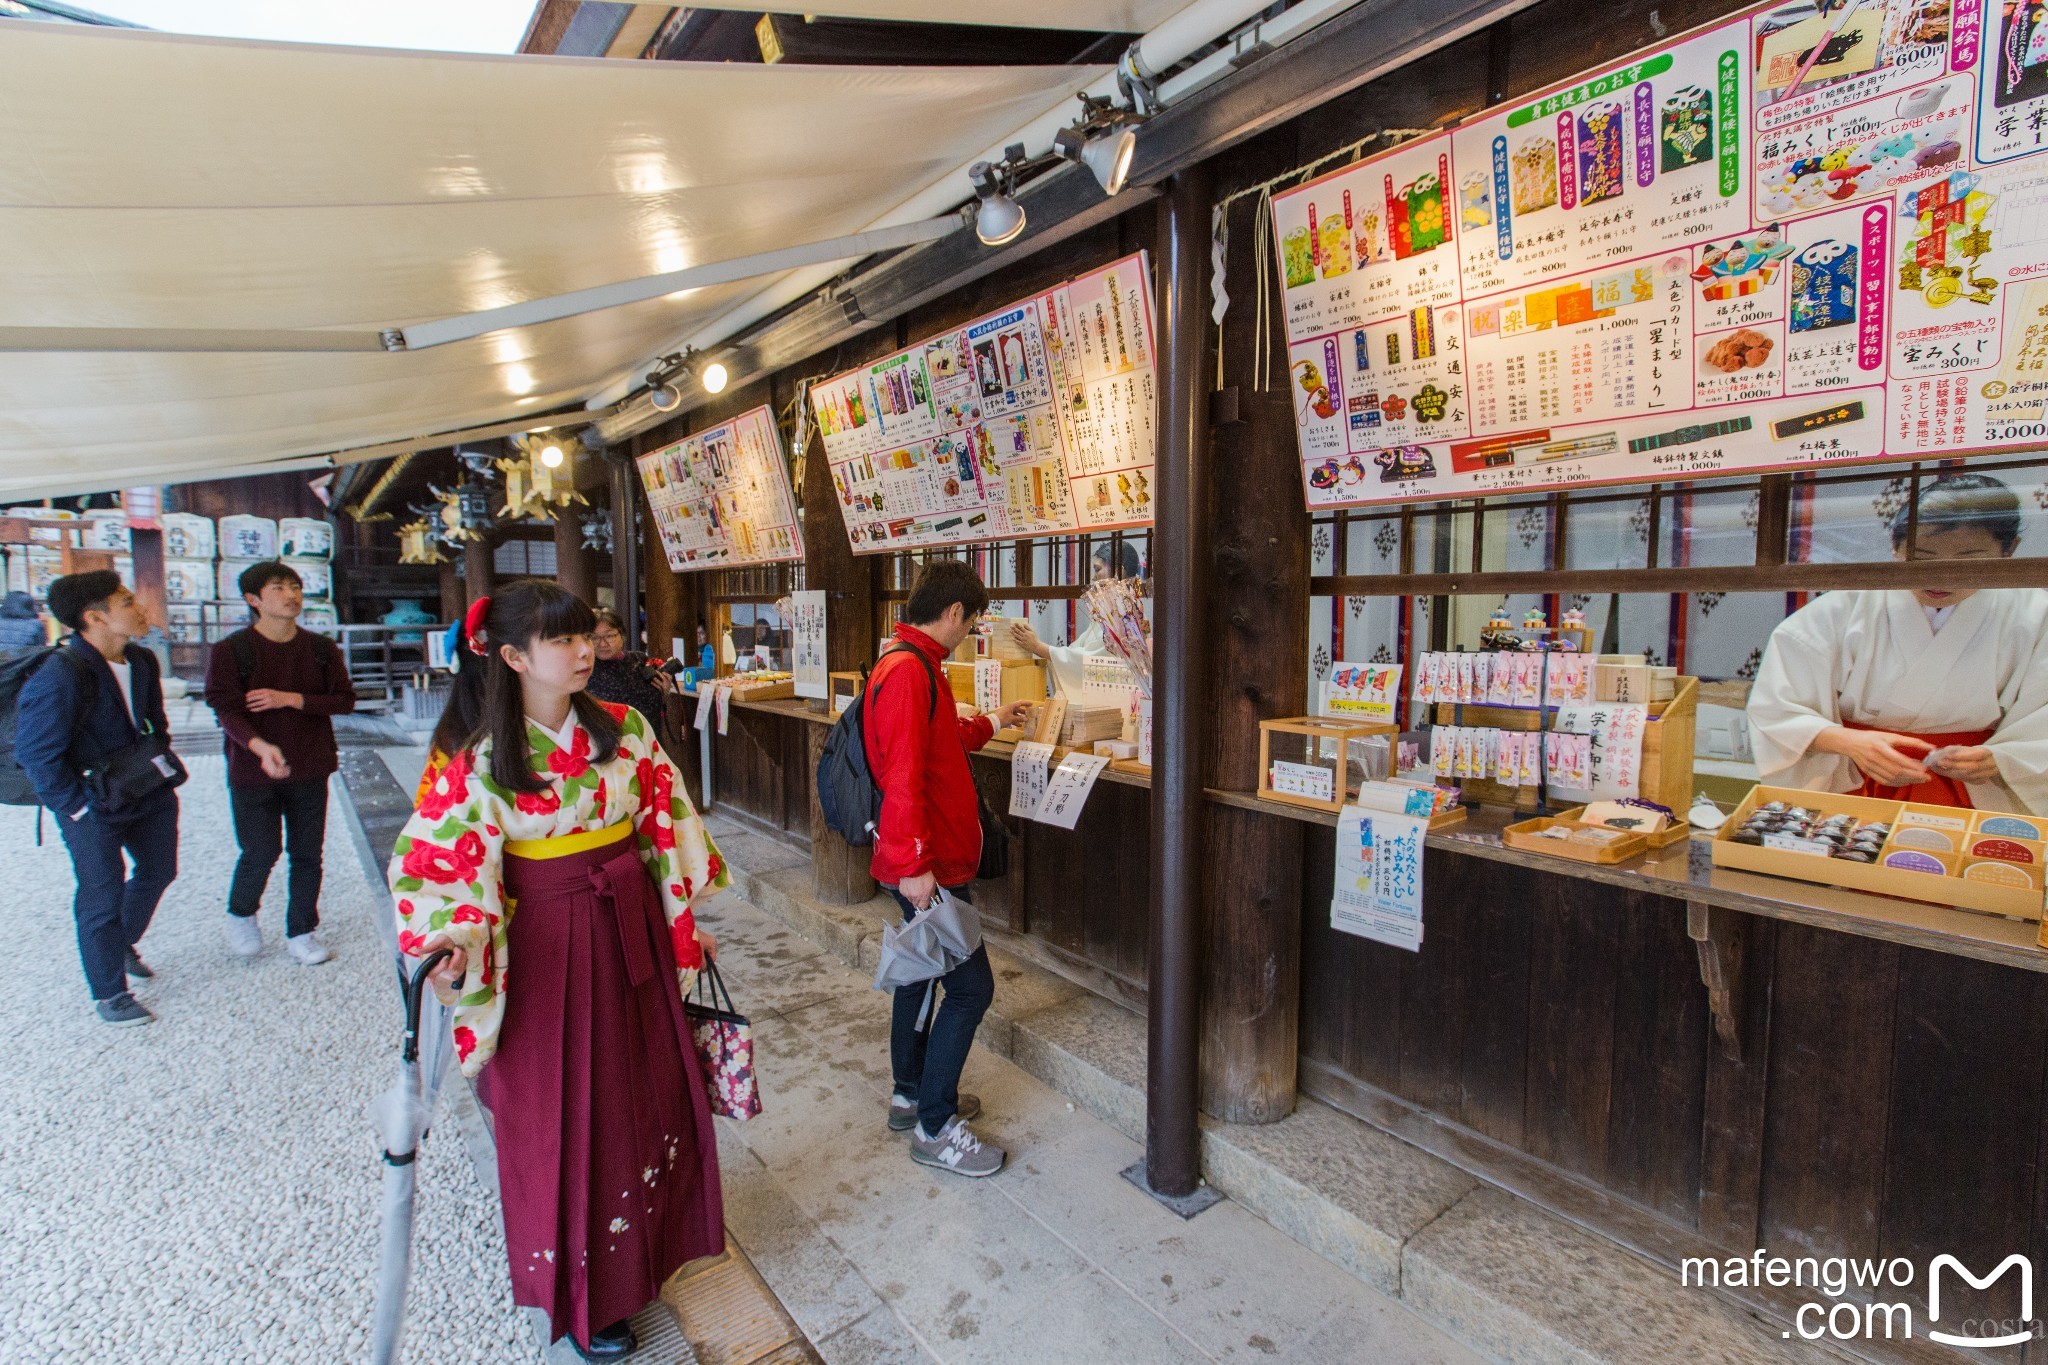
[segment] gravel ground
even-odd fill
[[[235,853],[219,756],[187,757],[194,777],[182,791],[181,870],[140,949],[159,975],[135,993],[161,1017],[145,1028],[110,1029],[93,1016],[76,953],[68,857],[52,832],[35,848],[33,811],[0,807],[0,887],[7,887],[7,959],[0,991],[0,1084],[0,1361],[332,1362],[366,1358],[377,1254],[381,1170],[367,1109],[394,1077],[401,1023],[389,960],[378,947],[372,915],[387,913],[382,890],[366,881],[341,808],[330,798],[323,933],[336,957],[319,968],[300,968],[282,950],[284,860],[276,868],[262,914],[266,951],[249,964],[230,958],[222,941],[225,896]],[[496,1201],[479,1185],[452,1122],[442,1124],[421,1155],[410,1340],[412,1357],[449,1365],[536,1359],[510,1295]]]

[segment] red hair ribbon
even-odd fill
[[[482,638],[484,624],[491,602],[490,596],[486,595],[478,598],[470,604],[463,622],[469,650],[475,655],[482,656],[486,653],[486,646]]]

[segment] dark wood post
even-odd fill
[[[820,435],[814,432],[806,458],[801,493],[807,588],[827,592],[827,668],[833,671],[853,671],[873,663],[873,580],[868,563],[853,556]],[[871,850],[849,846],[826,826],[814,791],[810,802],[814,889],[820,900],[842,904],[862,903],[876,894],[877,884],[870,873]],[[808,724],[807,756],[813,773],[822,754],[827,728]]]
[[[150,625],[168,630],[166,603],[167,586],[162,531],[138,529],[130,531],[130,550],[133,580],[131,588]]]
[[[646,653],[665,658],[671,651],[671,640],[679,631],[679,593],[678,575],[670,569],[659,536],[651,533],[644,538],[642,572],[646,611]]]
[[[638,473],[631,459],[636,446],[610,451],[610,501],[613,530],[613,583],[615,608],[625,622],[628,647],[634,647],[638,635],[640,560],[634,502]]]
[[[1198,1057],[1203,919],[1202,874],[1204,714],[1209,477],[1205,366],[1210,204],[1205,166],[1175,174],[1162,201],[1158,250],[1161,437],[1157,454],[1158,497],[1154,541],[1155,590],[1153,784],[1151,809],[1146,1174],[1151,1190],[1169,1199],[1194,1195],[1199,1182]]]
[[[592,552],[583,546],[580,508],[573,506],[557,509],[554,524],[554,540],[556,553],[557,581],[570,592],[587,603],[596,603],[596,575]]]
[[[438,565],[439,577],[440,619],[444,621],[452,621],[462,618],[466,609],[467,601],[462,580],[455,559],[443,558]]]
[[[1240,394],[1241,421],[1216,428],[1216,463],[1231,471],[1229,495],[1215,499],[1211,649],[1203,663],[1219,681],[1212,707],[1214,786],[1243,792],[1258,785],[1259,720],[1302,714],[1307,691],[1308,531],[1290,401],[1285,393]],[[1211,805],[1203,847],[1204,883],[1209,892],[1203,1001],[1201,1100],[1205,1112],[1230,1122],[1260,1123],[1280,1121],[1294,1109],[1297,1079],[1303,824],[1252,812]]]
[[[464,542],[463,557],[467,600],[471,602],[494,591],[495,576],[494,561],[494,539],[487,533],[480,538]]]

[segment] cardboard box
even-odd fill
[[[1857,796],[1759,785],[1751,790],[1710,843],[1713,864],[1800,880],[2038,921],[2043,917],[2043,895],[2041,889],[1998,884],[1981,876],[1942,875],[1737,843],[1731,838],[1757,806],[1773,799],[1828,813],[1848,813],[1863,821],[1891,822],[1895,834],[1910,826],[1901,823],[1908,810],[1899,802],[1876,800]],[[1926,849],[1924,856],[1934,864],[1953,869],[1959,856]],[[1940,812],[1969,819],[1970,812],[1951,808],[1913,807],[1913,811]],[[1896,846],[1888,841],[1881,856],[1890,857]]]

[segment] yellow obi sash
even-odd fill
[[[532,860],[546,860],[570,856],[624,840],[633,832],[632,821],[628,819],[603,828],[537,839],[508,840],[503,849],[507,855]]]

